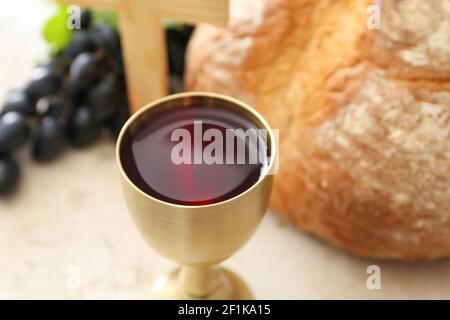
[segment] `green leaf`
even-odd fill
[[[56,52],[65,48],[70,42],[72,38],[73,34],[73,30],[67,27],[67,22],[69,18],[69,14],[67,10],[67,5],[59,5],[56,12],[45,24],[43,30],[43,37],[51,47],[52,51]]]
[[[183,29],[184,25],[183,23],[178,22],[165,19],[163,19],[163,25],[165,29],[170,29],[179,30],[179,31]]]
[[[119,25],[118,21],[118,17],[116,13],[108,11],[93,10],[92,13],[92,18],[94,22],[103,22],[114,28],[118,31],[118,25]]]

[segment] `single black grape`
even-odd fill
[[[81,23],[80,27],[85,30],[89,28],[90,27],[92,18],[91,11],[86,9],[81,10],[80,25]]]
[[[70,78],[70,84],[74,87],[88,87],[94,84],[98,81],[99,73],[99,65],[95,57],[95,53],[80,53],[74,60],[70,68],[69,76]]]
[[[92,36],[94,40],[96,47],[101,49],[110,54],[120,50],[120,37],[117,31],[105,23],[98,22],[93,25],[92,30]]]
[[[20,177],[20,169],[17,163],[11,158],[7,156],[0,156],[0,196],[5,196],[11,194],[17,188]]]
[[[61,124],[65,124],[70,116],[71,116],[71,106],[63,100],[63,99],[60,95],[56,95],[56,96],[47,97],[47,107],[41,115],[46,116],[51,116],[57,119]],[[39,101],[38,104],[39,106]]]
[[[16,89],[9,92],[6,97],[3,105],[1,109],[1,113],[3,114],[11,111],[15,111],[20,113],[26,116],[30,116],[34,114],[34,107],[32,102],[27,93],[25,89],[19,88],[21,89]]]
[[[63,95],[59,95],[49,96],[43,97],[38,100],[36,104],[36,114],[40,117],[47,116],[51,116],[59,120],[62,124],[66,124],[72,113],[72,106],[70,102],[63,98]]]
[[[64,128],[59,121],[55,117],[49,116],[44,116],[38,123],[35,128],[34,132],[32,136],[32,145],[31,154],[33,159],[40,162],[44,162],[49,161],[54,159],[61,154],[63,150],[65,145],[65,141]]]
[[[81,147],[85,147],[92,144],[98,140],[100,136],[101,132],[101,128],[98,124],[94,119],[91,109],[84,106],[80,106],[75,112],[74,115],[69,124],[68,129],[68,134],[69,140],[74,146]]]
[[[95,50],[95,46],[93,41],[89,32],[84,30],[76,31],[67,49],[68,53],[69,53],[70,57],[74,58],[80,54],[84,52],[91,52]]]
[[[102,80],[99,84],[90,91],[88,98],[88,105],[92,112],[94,118],[98,123],[105,121],[113,115],[117,108],[117,99],[118,87],[116,79],[113,75],[109,75]]]
[[[38,67],[32,71],[30,80],[28,84],[26,89],[28,94],[34,99],[38,99],[43,96],[54,94],[58,91],[61,85],[61,78],[57,71],[53,69],[52,64],[48,65],[43,65]]]
[[[0,117],[0,154],[8,154],[12,152],[24,144],[29,136],[30,130],[25,117],[21,113],[12,111],[4,114]]]

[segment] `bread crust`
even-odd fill
[[[207,90],[224,93],[241,99],[256,107],[280,133],[280,172],[276,175],[271,207],[301,228],[355,253],[370,257],[411,260],[450,257],[450,2],[446,0],[384,0],[382,8],[382,30],[367,29],[367,9],[374,1],[324,0],[240,0],[231,2],[231,19],[228,28],[222,29],[204,25],[198,27],[190,43],[187,58],[187,87],[192,90]]]

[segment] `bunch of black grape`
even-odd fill
[[[54,56],[51,60],[41,64],[34,69],[28,83],[23,87],[14,89],[8,93],[0,112],[0,195],[7,195],[16,188],[20,175],[20,169],[13,157],[15,151],[28,142],[31,156],[35,161],[46,162],[57,158],[64,150],[67,144],[80,148],[88,146],[96,142],[105,128],[115,137],[128,117],[128,104],[126,96],[124,69],[121,52],[120,40],[118,32],[105,23],[91,21],[91,12],[83,11],[81,21],[81,28],[75,31],[72,41],[67,48]]]

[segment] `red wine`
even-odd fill
[[[229,199],[245,191],[258,181],[267,163],[267,147],[264,140],[259,135],[256,141],[237,135],[228,135],[232,130],[239,129],[257,132],[259,128],[250,120],[235,111],[225,107],[194,105],[170,108],[148,116],[144,113],[128,128],[123,137],[120,156],[123,168],[130,179],[138,188],[151,196],[170,203],[185,205],[203,205],[215,203]],[[211,152],[213,142],[218,143],[219,136],[223,137],[222,145],[216,144],[216,149]],[[208,160],[207,155],[214,156],[215,161]],[[245,161],[242,161],[242,151],[245,151]],[[256,149],[259,153],[257,158],[255,154]],[[227,144],[233,139],[234,144]],[[215,135],[207,135],[213,131]]]

